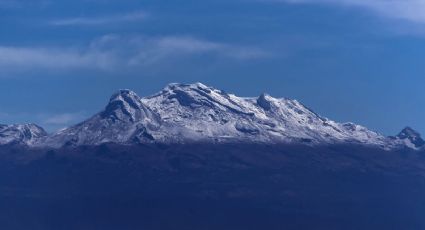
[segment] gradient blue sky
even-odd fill
[[[396,134],[407,124],[425,134],[425,13],[425,1],[419,0],[227,0],[133,1],[85,0],[63,1],[35,0],[31,1],[3,0],[0,4],[0,123],[14,123],[33,122],[41,125],[51,131],[78,122],[102,109],[113,92],[120,88],[129,88],[144,96],[157,92],[169,82],[200,82],[243,96],[255,96],[267,91],[271,96],[296,98],[320,114],[338,121],[352,121],[388,135]]]

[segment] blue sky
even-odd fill
[[[388,135],[395,134],[407,124],[425,134],[425,0],[373,0],[229,0],[133,1],[85,0],[63,1],[36,0],[30,1],[6,0],[0,2],[0,123],[15,123],[34,122],[52,131],[78,122],[102,109],[113,92],[120,88],[131,88],[143,97],[156,92],[171,82],[200,82],[243,96],[256,96],[265,91],[273,96],[295,98],[322,115],[338,121],[352,121]]]

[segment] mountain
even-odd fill
[[[18,144],[31,145],[38,141],[41,138],[47,136],[47,132],[42,128],[34,124],[27,124],[19,125],[21,124],[9,125],[4,125],[0,124],[0,145],[14,144]]]
[[[328,119],[317,114],[296,100],[281,98],[275,98],[264,93],[258,97],[239,97],[199,83],[191,84],[182,84],[174,83],[168,85],[155,95],[141,98],[131,90],[119,90],[110,99],[104,110],[79,124],[50,135],[38,135],[33,137],[37,139],[23,142],[28,145],[39,147],[47,146],[52,147],[90,145],[98,145],[104,143],[133,144],[138,143],[221,143],[283,143],[317,145],[338,144],[354,144],[369,145],[386,149],[396,148],[406,146],[412,149],[413,145],[406,142],[406,138],[414,143],[414,148],[420,147],[421,143],[417,137],[411,132],[406,131],[406,137],[390,138],[353,123],[339,123]],[[9,138],[14,139],[12,134]]]
[[[406,128],[396,137],[386,137],[356,124],[335,122],[317,114],[296,100],[276,98],[266,94],[251,98],[240,97],[198,83],[194,84],[171,84],[152,96],[142,98],[130,90],[120,90],[111,97],[103,110],[83,122],[48,136],[40,127],[33,125],[0,126],[0,149],[0,229],[70,230],[75,229],[129,230],[138,229],[164,230],[171,229],[242,229],[246,230],[315,229],[425,229],[423,214],[425,210],[425,172],[423,139],[412,128]]]
[[[422,138],[420,134],[415,130],[409,127],[405,127],[396,137],[398,139],[404,141],[404,142],[408,147],[415,148],[421,148],[425,146],[425,142]]]
[[[120,90],[110,98],[109,102],[104,111],[97,114],[91,118],[81,123],[67,129],[58,132],[40,141],[37,145],[45,145],[55,147],[60,147],[66,145],[76,146],[83,145],[97,145],[103,143],[113,142],[120,143],[127,143],[131,141],[137,141],[144,142],[154,140],[147,131],[157,129],[161,123],[160,117],[154,113],[142,102],[140,97],[135,93],[129,90]]]
[[[155,95],[142,99],[142,101],[162,118],[164,125],[152,135],[162,141],[207,141],[213,140],[218,142],[235,141],[286,143],[309,143],[318,144],[344,142],[388,145],[386,138],[361,126],[350,123],[340,124],[322,117],[318,115],[297,101],[288,99],[277,99],[265,94],[255,98],[242,98],[204,85],[200,83],[194,84],[171,84]]]

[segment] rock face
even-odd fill
[[[47,136],[46,131],[42,128],[34,124],[24,124],[8,125],[4,125],[0,124],[0,145],[14,144],[27,145],[32,145],[41,138]]]
[[[61,147],[62,146],[97,145],[110,142],[122,144],[147,143],[190,143],[194,142],[221,143],[235,142],[262,143],[289,143],[314,145],[329,144],[360,144],[389,149],[404,146],[417,149],[424,145],[423,141],[418,133],[410,129],[405,129],[395,138],[387,137],[356,124],[350,123],[339,123],[320,116],[296,100],[281,98],[274,98],[264,93],[257,98],[239,97],[199,83],[193,84],[170,84],[158,93],[149,97],[141,98],[135,93],[129,90],[121,90],[113,95],[104,110],[85,121],[81,123],[48,136],[44,132],[39,132],[31,138],[17,138],[28,145],[37,146]],[[3,132],[3,139],[12,140],[16,136]],[[9,143],[5,141],[0,143]]]

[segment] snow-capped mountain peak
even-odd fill
[[[0,145],[9,144],[21,144],[30,145],[37,141],[40,138],[47,136],[47,132],[42,128],[34,124],[26,124],[4,125],[0,125]]]
[[[42,140],[37,145],[44,146],[60,147],[64,145],[70,145],[74,146],[83,145],[96,145],[109,142],[122,143],[126,143],[134,141],[148,141],[154,138],[148,133],[148,129],[154,130],[158,128],[161,122],[160,117],[145,105],[137,94],[133,91],[124,89],[120,90],[113,94],[104,110],[83,122],[54,134]]]
[[[25,142],[33,146],[43,146],[60,147],[64,145],[96,145],[109,142],[123,144],[144,143],[152,142],[157,143],[220,142],[269,143],[287,143],[317,145],[328,144],[358,144],[369,145],[389,149],[401,146],[417,149],[424,144],[418,133],[408,127],[395,138],[390,138],[353,123],[339,123],[321,116],[298,101],[284,98],[275,98],[265,93],[257,97],[240,97],[205,85],[201,83],[187,84],[172,83],[168,85],[158,93],[144,98],[139,97],[135,92],[126,89],[120,90],[113,94],[103,111],[81,123],[48,136],[44,135],[33,135],[37,139]],[[0,135],[14,137],[6,128],[0,126]]]
[[[113,119],[122,120],[122,121],[127,120],[133,122],[143,118],[147,118],[151,115],[149,110],[142,102],[140,97],[134,92],[130,90],[126,89],[122,89],[113,94],[108,104],[105,109],[100,115],[104,118],[109,118]]]
[[[272,106],[272,100],[273,98],[269,95],[265,93],[262,93],[257,99],[257,104],[262,108],[267,111],[271,110]]]
[[[425,146],[425,142],[422,138],[420,134],[415,130],[409,127],[407,127],[405,128],[395,137],[406,142],[407,145],[412,145],[412,147],[416,148],[420,148],[424,146]]]
[[[186,84],[173,83],[168,85],[159,93],[147,98],[152,99],[156,98],[162,100],[162,103],[172,103],[177,102],[181,106],[190,107],[194,108],[204,106],[229,106],[229,95],[223,91],[215,89],[211,87],[206,86],[202,83]]]
[[[249,98],[239,97],[198,83],[193,84],[171,84],[159,93],[141,100],[161,117],[168,126],[167,132],[176,132],[176,136],[186,140],[229,141],[288,143],[300,142],[307,143],[326,144],[338,142],[371,143],[378,145],[386,145],[386,138],[374,132],[357,125],[340,124],[320,116],[297,101],[283,98],[275,98],[265,93],[256,98]]]

